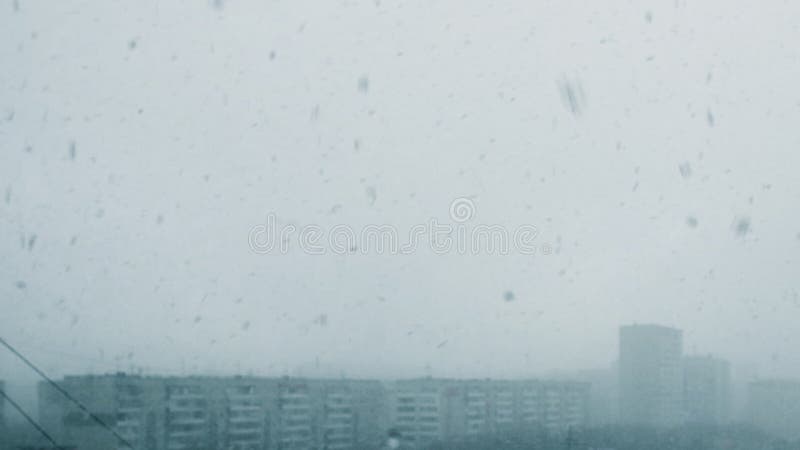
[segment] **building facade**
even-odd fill
[[[432,442],[468,438],[474,436],[540,427],[555,432],[587,426],[589,418],[589,384],[580,382],[527,380],[459,380],[425,378],[393,382],[390,388],[391,422],[407,444],[421,446]]]
[[[58,383],[88,408],[95,415],[135,448],[145,450],[218,450],[311,449],[338,450],[379,447],[387,428],[385,394],[381,382],[358,380],[322,380],[287,378],[232,377],[146,377],[118,375],[67,377]],[[61,442],[89,450],[126,449],[124,444],[47,384],[39,384],[40,418],[42,425]]]
[[[364,380],[241,377],[146,377],[117,374],[113,375],[65,377],[59,384],[130,445],[139,450],[240,450],[293,449],[348,450],[380,448],[389,429],[397,429],[406,445],[420,446],[433,442],[535,428],[558,432],[586,426],[589,420],[590,384],[572,381],[411,379],[386,383]],[[125,444],[48,384],[39,384],[40,424],[61,443],[87,450],[124,449]]]
[[[800,440],[800,380],[761,380],[749,383],[747,411],[747,416],[750,423],[770,434],[790,440]]]
[[[663,427],[677,425],[683,421],[683,388],[682,347],[682,332],[676,329],[658,325],[630,325],[619,328],[619,364],[620,418],[621,423]]]
[[[723,424],[730,421],[732,392],[730,364],[725,360],[709,356],[688,356],[683,359],[684,373],[684,402],[685,418],[687,423],[704,424]]]

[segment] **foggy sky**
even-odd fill
[[[609,366],[616,356],[619,324],[651,321],[683,329],[686,353],[713,353],[739,363],[757,364],[762,375],[797,375],[800,302],[800,204],[798,8],[786,2],[448,1],[16,1],[0,7],[0,325],[0,334],[53,375],[138,369],[151,373],[237,373],[396,377],[421,375],[517,377],[552,370]],[[411,255],[254,254],[248,246],[248,231],[274,213],[282,224],[361,227],[387,223],[404,230],[435,217],[446,223],[451,202],[461,196],[473,199],[477,213],[470,224],[536,225],[538,242],[555,250],[550,255],[436,255],[423,249]],[[5,351],[0,351],[0,378],[16,380],[29,376]],[[583,92],[575,111],[563,95],[564,85]]]

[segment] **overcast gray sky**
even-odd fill
[[[54,375],[142,368],[151,373],[187,372],[373,376],[525,376],[550,370],[607,366],[616,356],[617,326],[631,322],[655,322],[683,328],[686,352],[715,353],[739,363],[754,363],[764,375],[797,375],[800,304],[800,168],[799,8],[788,2],[702,1],[330,1],[13,1],[0,7],[0,308],[0,334]],[[362,227],[387,223],[404,232],[433,218],[447,223],[452,200],[471,198],[476,212],[469,224],[535,225],[541,251],[534,255],[385,254],[309,255],[293,247],[287,254],[255,254],[248,245],[249,231],[273,213],[281,224]],[[0,350],[0,378],[19,379],[24,372]]]

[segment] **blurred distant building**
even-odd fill
[[[683,384],[682,351],[682,332],[676,329],[658,325],[629,325],[620,327],[619,342],[619,378],[620,400],[620,419],[621,423],[655,426],[671,426],[682,422]]]
[[[397,429],[404,445],[419,445],[442,440],[533,428],[561,432],[586,426],[589,420],[589,384],[575,381],[411,379],[385,383],[369,380],[238,377],[147,377],[119,374],[114,375],[66,377],[58,383],[137,450],[217,450],[312,449],[339,450],[380,448],[390,428]],[[114,436],[48,384],[39,384],[40,422],[60,444],[77,446],[82,450],[109,450],[125,448]]]
[[[592,426],[601,426],[619,423],[619,385],[618,368],[616,362],[610,368],[582,370],[566,375],[571,379],[590,384],[589,421]]]
[[[726,423],[730,420],[732,391],[731,382],[731,370],[728,361],[710,356],[688,356],[683,359],[684,375],[684,402],[685,418],[688,423],[713,424],[721,424]]]
[[[462,380],[425,378],[395,381],[390,388],[391,423],[400,434],[404,443],[420,446],[433,442],[522,429],[538,426],[553,431],[563,431],[573,427],[583,427],[588,424],[589,388],[588,383],[560,381],[520,380]]]
[[[800,439],[800,380],[763,380],[749,383],[749,393],[747,411],[750,423],[773,435],[792,440]]]
[[[550,431],[563,431],[573,428],[580,428],[589,425],[589,411],[590,387],[589,383],[562,381],[533,381],[521,381],[516,385],[518,398],[516,420],[518,425],[525,427],[533,425],[542,426]]]
[[[341,450],[367,447],[376,449],[383,439],[387,426],[384,388],[380,382],[360,380],[239,377],[147,377],[118,375],[67,377],[58,383],[85,405],[91,411],[138,450],[217,450],[307,449],[311,448]],[[40,422],[61,443],[80,446],[81,450],[104,450],[125,448],[113,436],[47,384],[39,384]]]
[[[459,393],[449,380],[429,379],[398,381],[390,388],[390,422],[399,433],[403,442],[413,444],[434,441],[461,434],[463,430],[457,429],[457,424],[465,419],[465,411],[453,407]],[[462,413],[460,417],[454,417],[458,412]]]
[[[731,421],[742,423],[748,421],[748,407],[749,387],[751,382],[759,380],[758,370],[756,365],[752,364],[737,364],[732,366],[731,370],[732,388],[731,413]]]

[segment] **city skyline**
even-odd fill
[[[243,450],[265,447],[351,449],[380,445],[388,430],[394,430],[407,442],[420,447],[442,441],[472,438],[540,426],[551,434],[612,424],[641,425],[666,428],[687,424],[713,426],[731,423],[750,423],[779,437],[798,438],[795,426],[800,417],[800,408],[785,396],[800,399],[800,380],[732,379],[729,362],[716,356],[683,354],[682,330],[655,324],[632,324],[619,326],[619,360],[604,370],[530,378],[509,379],[421,377],[389,379],[247,375],[219,376],[206,374],[166,375],[118,373],[69,375],[54,382],[42,380],[37,383],[38,423],[59,442],[100,450],[118,445],[152,449],[211,448],[222,445]],[[734,384],[745,384],[749,395],[743,410],[734,410]],[[83,412],[84,405],[108,430],[98,429]],[[370,422],[353,408],[367,408]]]
[[[417,373],[399,374],[394,377],[378,376],[341,371],[325,373],[318,370],[310,370],[306,374],[301,370],[278,373],[258,373],[257,371],[238,368],[229,372],[194,372],[185,370],[172,372],[152,370],[131,365],[127,367],[116,367],[110,370],[86,371],[69,374],[49,374],[55,378],[69,376],[103,376],[116,373],[126,373],[133,376],[154,377],[183,377],[190,376],[221,377],[268,377],[275,378],[284,377],[358,380],[362,379],[395,380],[427,378],[476,380],[483,379],[508,380],[531,379],[575,379],[592,372],[610,373],[616,378],[619,372],[619,359],[615,358],[606,365],[597,367],[581,367],[576,369],[554,368],[541,368],[528,373],[503,377],[495,377],[485,374],[478,374],[466,376],[439,374],[434,373],[433,366],[427,365]],[[682,346],[676,358],[681,365],[685,359],[709,359],[716,361],[725,361],[734,378],[738,382],[760,379],[792,379],[800,377],[778,377],[759,374],[758,370],[751,365],[743,365],[744,369],[740,374],[736,368],[737,364],[726,359],[722,355],[710,353],[702,354],[683,353]],[[623,329],[632,328],[674,330],[682,335],[683,331],[663,325],[634,323],[629,325],[622,325],[617,329],[619,334]],[[26,367],[22,369],[30,373],[23,384],[38,383],[37,376]],[[617,350],[618,354],[622,352],[621,344]]]
[[[532,363],[529,370],[514,374],[498,377],[488,369],[484,373],[476,372],[466,374],[448,371],[430,362],[421,363],[418,367],[405,367],[400,370],[397,377],[380,375],[368,370],[361,372],[332,364],[320,364],[318,360],[310,359],[294,367],[287,367],[269,371],[259,371],[257,367],[243,367],[239,364],[223,370],[208,370],[201,367],[190,367],[184,365],[165,370],[165,367],[151,367],[126,360],[106,361],[95,358],[66,353],[65,355],[84,361],[85,369],[78,368],[73,372],[53,372],[52,376],[65,376],[77,374],[104,374],[122,372],[144,375],[171,376],[183,376],[203,373],[212,376],[290,376],[372,378],[399,379],[432,376],[449,378],[512,378],[553,375],[562,372],[575,372],[594,369],[610,369],[618,364],[619,347],[614,350],[615,356],[602,364],[586,366],[563,367],[551,366],[536,366]],[[728,360],[734,370],[741,368],[742,372],[749,372],[748,376],[758,375],[770,378],[800,378],[800,373],[772,373],[765,371],[748,361],[738,361],[730,359],[727,355],[710,350],[706,352],[688,352],[682,351],[681,355],[702,357],[711,356]],[[37,349],[25,344],[14,344],[30,355],[53,354],[51,350]],[[618,336],[619,329],[628,326],[653,326],[679,330],[683,333],[683,329],[661,324],[635,322],[627,325],[620,325],[614,335]],[[5,376],[3,379],[19,382],[31,377],[25,376],[18,378]],[[27,369],[18,364],[19,373],[24,374]],[[10,362],[17,363],[12,355],[7,355]]]
[[[602,370],[617,367],[620,348],[616,348],[614,357],[604,364],[568,367],[540,366],[531,365],[530,370],[499,377],[489,369],[485,373],[478,372],[465,374],[427,362],[422,363],[417,367],[401,367],[396,376],[381,374],[369,370],[361,372],[332,364],[321,364],[318,360],[312,359],[293,367],[287,367],[270,371],[259,371],[257,367],[243,367],[239,364],[222,370],[208,370],[196,366],[190,367],[185,364],[169,369],[162,367],[151,367],[126,360],[108,361],[66,353],[66,355],[84,361],[84,368],[65,373],[53,372],[53,376],[66,376],[78,374],[106,374],[120,372],[142,375],[171,376],[186,376],[204,374],[211,376],[263,376],[278,377],[285,376],[308,377],[398,379],[406,378],[433,377],[479,379],[483,378],[514,379],[530,377],[557,376],[561,373],[574,373],[587,370]],[[688,357],[713,357],[728,360],[734,373],[740,371],[749,378],[760,376],[772,379],[787,379],[800,378],[800,373],[783,373],[777,374],[762,370],[751,362],[732,360],[724,354],[710,350],[706,352],[686,352],[682,345],[681,355]],[[677,330],[684,334],[684,329],[662,324],[635,322],[617,327],[616,338],[623,327],[647,327],[651,326]],[[25,344],[15,344],[29,355],[52,354],[53,351],[37,349]],[[21,364],[16,364],[23,377],[19,378],[5,376],[3,379],[19,382],[36,376],[29,373],[25,375],[26,369]],[[18,363],[12,355],[7,355],[12,363]]]

